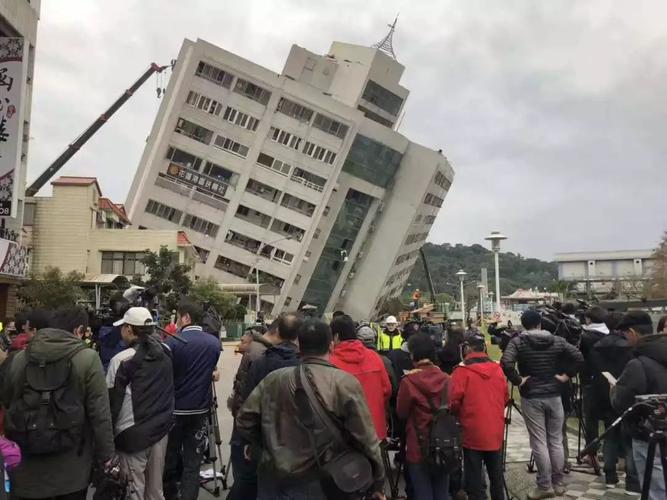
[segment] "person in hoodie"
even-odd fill
[[[420,443],[428,435],[433,414],[429,398],[435,408],[439,407],[444,399],[447,400],[450,377],[435,364],[436,350],[433,340],[426,334],[420,333],[410,336],[408,346],[415,368],[406,373],[401,382],[397,398],[397,415],[406,422],[406,460],[415,500],[449,500],[449,475],[440,473],[434,475],[423,459]]]
[[[358,327],[356,333],[357,337],[364,345],[368,349],[377,352],[376,343],[376,336],[371,326],[363,325]],[[392,397],[396,396],[398,389],[398,380],[396,377],[391,360],[386,355],[379,355],[383,362],[391,384],[392,390]]]
[[[622,413],[636,402],[635,396],[650,394],[667,394],[667,333],[653,334],[652,321],[648,313],[641,311],[629,311],[624,317],[619,326],[634,349],[634,358],[629,361],[620,377],[611,389],[611,403],[615,410]],[[633,454],[640,482],[643,487],[645,468],[653,467],[649,496],[650,500],[664,500],[667,496],[659,447],[657,447],[653,464],[647,464],[648,436],[637,420],[632,420],[631,425]]]
[[[333,319],[330,325],[334,338],[335,346],[330,360],[332,364],[357,378],[363,389],[378,437],[382,442],[387,436],[387,422],[386,415],[388,404],[392,391],[391,384],[383,362],[378,353],[368,349],[364,345],[357,337],[356,328],[353,320],[346,314]]]
[[[490,360],[486,352],[486,344],[484,336],[480,334],[475,334],[466,338],[463,343],[464,361],[453,371],[450,384],[449,405],[452,412],[459,417],[463,437],[462,441],[464,456],[464,486],[469,500],[486,500],[486,494],[482,485],[482,473],[484,464],[489,477],[490,487],[491,500],[504,500],[502,449],[504,436],[505,410],[509,397],[507,382],[499,364]]]
[[[279,319],[276,319],[267,331],[263,332],[256,326],[247,329],[241,341],[243,355],[234,380],[233,392],[228,401],[228,407],[235,418],[245,399],[247,379],[249,371],[254,362],[261,358],[268,348],[272,347],[277,340],[277,330]],[[227,499],[231,500],[243,498],[244,488],[250,488],[250,495],[255,491],[257,482],[256,471],[256,463],[246,460],[244,456],[244,447],[249,443],[242,439],[234,423],[230,444],[230,451],[233,479],[233,484]]]
[[[85,500],[91,475],[93,463],[108,464],[114,454],[113,434],[108,393],[101,361],[96,352],[85,347],[77,335],[82,333],[88,327],[88,314],[80,308],[58,310],[52,317],[48,328],[40,329],[26,349],[17,353],[10,367],[2,388],[2,400],[7,412],[5,423],[9,438],[11,434],[13,409],[22,402],[24,380],[28,362],[45,363],[50,364],[66,358],[70,359],[71,366],[68,382],[76,388],[83,410],[82,439],[80,445],[57,453],[43,454],[30,454],[24,447],[22,463],[10,473],[12,497],[18,499],[66,498],[70,500]]]
[[[567,383],[581,368],[583,357],[579,350],[562,338],[541,329],[541,315],[536,310],[526,310],[520,318],[525,331],[510,341],[505,350],[501,359],[501,365],[509,381],[520,389],[521,404],[532,450],[537,468],[537,487],[528,494],[528,499],[535,500],[564,495],[566,490],[563,479],[564,457],[562,439],[562,432],[564,413],[561,397],[561,384]]]
[[[113,326],[121,326],[121,335],[128,348],[115,355],[110,362],[106,378],[109,389],[111,412],[114,428],[116,449],[119,456],[121,469],[129,480],[128,500],[163,500],[162,479],[169,431],[173,422],[174,400],[173,371],[171,358],[167,347],[154,337],[154,322],[149,310],[142,307],[132,307]]]
[[[204,314],[201,306],[185,298],[179,305],[177,311],[178,338],[170,337],[165,341],[171,352],[173,365],[174,389],[174,425],[169,435],[163,480],[163,490],[166,499],[196,500],[199,489],[199,472],[205,447],[207,417],[211,409],[213,395],[212,390],[213,379],[221,350],[220,341],[212,335],[205,333],[199,324]]]

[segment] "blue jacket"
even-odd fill
[[[287,341],[282,342],[267,349],[262,357],[253,362],[250,368],[247,379],[243,400],[245,400],[259,383],[270,373],[278,369],[298,365],[300,361],[298,348],[295,343]]]
[[[166,342],[172,353],[174,378],[174,394],[175,398],[174,415],[200,414],[208,411],[212,400],[212,373],[216,368],[221,350],[220,341],[212,335],[205,333],[200,326],[189,325],[178,332],[178,336],[188,342],[184,343],[174,338],[169,338]]]

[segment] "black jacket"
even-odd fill
[[[635,403],[635,396],[647,394],[667,394],[667,334],[662,334],[645,336],[640,339],[634,350],[634,359],[629,361],[617,383],[611,390],[611,403],[616,411],[623,412]],[[647,436],[634,424],[633,429],[633,437],[646,440]]]
[[[396,380],[400,382],[407,371],[414,369],[414,365],[407,349],[407,345],[404,343],[400,349],[396,349],[389,351],[386,355],[391,362]]]
[[[133,348],[123,351],[112,358],[107,376],[111,413],[115,431],[115,443],[118,450],[127,453],[133,453],[149,448],[167,435],[173,423],[174,401],[174,390],[172,361],[167,347],[150,336],[146,341],[138,344]],[[130,399],[126,398],[128,387],[131,395]]]
[[[284,341],[269,348],[264,352],[264,355],[255,360],[250,367],[244,389],[243,401],[245,401],[259,383],[270,373],[280,368],[295,366],[300,362],[297,345],[293,342],[287,341]]]
[[[553,335],[546,331],[524,332],[511,340],[504,352],[501,361],[501,365],[509,381],[518,387],[521,383],[521,377],[530,377],[520,389],[521,398],[539,398],[560,397],[562,384],[554,377],[558,374],[565,373],[572,377],[580,370],[583,363],[583,357],[577,348],[568,343],[564,338]],[[518,373],[515,367],[518,362]]]
[[[597,364],[597,360],[593,350],[596,344],[608,335],[596,330],[590,330],[584,329],[580,342],[580,349],[584,359],[584,365],[581,370],[580,376],[581,384],[584,386],[592,385],[596,376],[600,370]]]

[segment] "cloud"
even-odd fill
[[[175,57],[184,37],[202,38],[279,72],[292,42],[323,54],[333,39],[368,45],[384,36],[387,24],[400,11],[394,43],[399,61],[407,66],[402,83],[411,90],[401,131],[415,141],[444,150],[457,172],[456,180],[431,233],[431,242],[479,243],[490,230],[501,230],[510,237],[505,246],[521,254],[549,258],[557,251],[651,247],[667,227],[664,193],[666,182],[664,127],[667,111],[663,88],[667,77],[666,40],[662,23],[667,5],[658,1],[613,2],[564,0],[549,2],[428,1],[420,2],[388,1],[210,1],[171,2],[157,1],[91,2],[82,0],[43,3],[38,39],[28,178],[33,179],[153,61],[164,63]],[[158,107],[153,81],[149,81],[62,170],[61,174],[97,175],[105,194],[119,201],[124,200]]]

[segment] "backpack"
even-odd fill
[[[426,438],[418,430],[414,411],[412,415],[413,424],[422,455],[422,463],[426,464],[433,473],[450,474],[460,469],[462,455],[461,434],[460,425],[457,419],[449,410],[447,402],[447,383],[443,390],[440,400],[440,405],[436,407],[431,397],[423,393],[415,383],[412,384],[425,396],[433,415]]]
[[[74,449],[80,453],[83,445],[83,427],[85,420],[85,411],[81,395],[71,380],[72,364],[71,358],[86,347],[82,344],[60,359],[50,363],[37,361],[30,356],[30,347],[26,352],[27,363],[22,377],[18,384],[21,389],[7,410],[5,418],[5,430],[7,436],[18,444],[25,455],[46,455],[63,453]]]

